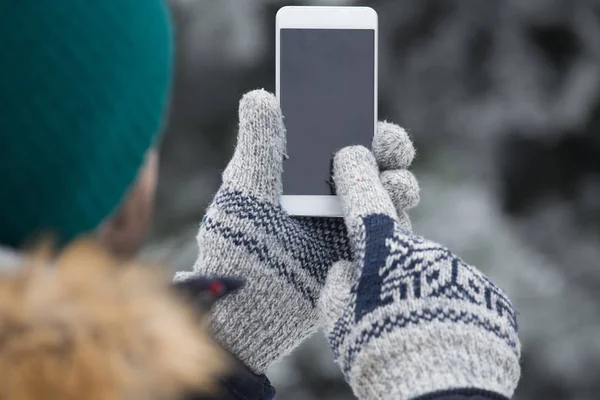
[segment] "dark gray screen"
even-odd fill
[[[333,153],[343,147],[356,144],[370,146],[374,132],[374,71],[375,30],[317,29],[280,29],[280,100],[288,137],[287,151],[289,158],[284,162],[283,185],[285,195],[331,195],[331,189],[328,183]]]

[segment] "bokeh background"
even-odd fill
[[[171,0],[178,31],[178,74],[169,127],[162,144],[162,166],[154,232],[146,251],[149,255],[167,257],[180,269],[190,269],[196,256],[195,236],[203,211],[220,184],[220,174],[233,150],[236,132],[238,100],[244,92],[261,87],[274,91],[274,27],[276,10],[283,5],[369,5],[380,14],[380,118],[397,122],[409,130],[419,153],[413,169],[422,186],[422,203],[411,214],[416,232],[446,245],[492,277],[509,293],[520,313],[520,325],[523,348],[523,374],[516,399],[585,400],[600,399],[600,0],[375,0],[371,1]],[[282,399],[349,399],[353,398],[335,366],[321,334],[268,372]]]

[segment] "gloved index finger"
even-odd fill
[[[416,152],[413,144],[407,132],[401,127],[395,124],[387,122],[379,122],[372,143],[372,151],[380,167],[384,170],[394,170],[407,169],[413,161]]]
[[[382,214],[397,220],[397,213],[394,205],[388,193],[381,182],[378,165],[372,153],[363,146],[354,146],[342,149],[334,156],[333,176],[338,196],[341,202],[346,222],[349,228],[364,217],[375,214]]]

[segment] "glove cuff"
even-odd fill
[[[503,340],[484,330],[471,325],[456,326],[458,323],[431,322],[425,329],[421,326],[414,326],[382,333],[368,344],[355,358],[351,368],[346,373],[346,377],[358,397],[362,399],[411,399],[431,393],[456,389],[477,389],[496,393],[510,398],[516,388],[520,375],[519,350],[511,347]]]

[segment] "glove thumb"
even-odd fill
[[[356,266],[353,262],[347,261],[339,261],[333,265],[329,272],[318,302],[318,309],[321,325],[329,333],[336,322],[348,308],[351,300],[351,289],[356,277]]]
[[[275,96],[263,90],[255,90],[245,95],[240,102],[239,111],[239,129],[236,149],[230,162],[223,173],[223,181],[229,188],[250,194],[261,200],[273,203],[277,203],[282,192],[282,180],[283,162],[286,145],[286,133],[279,104]]]

